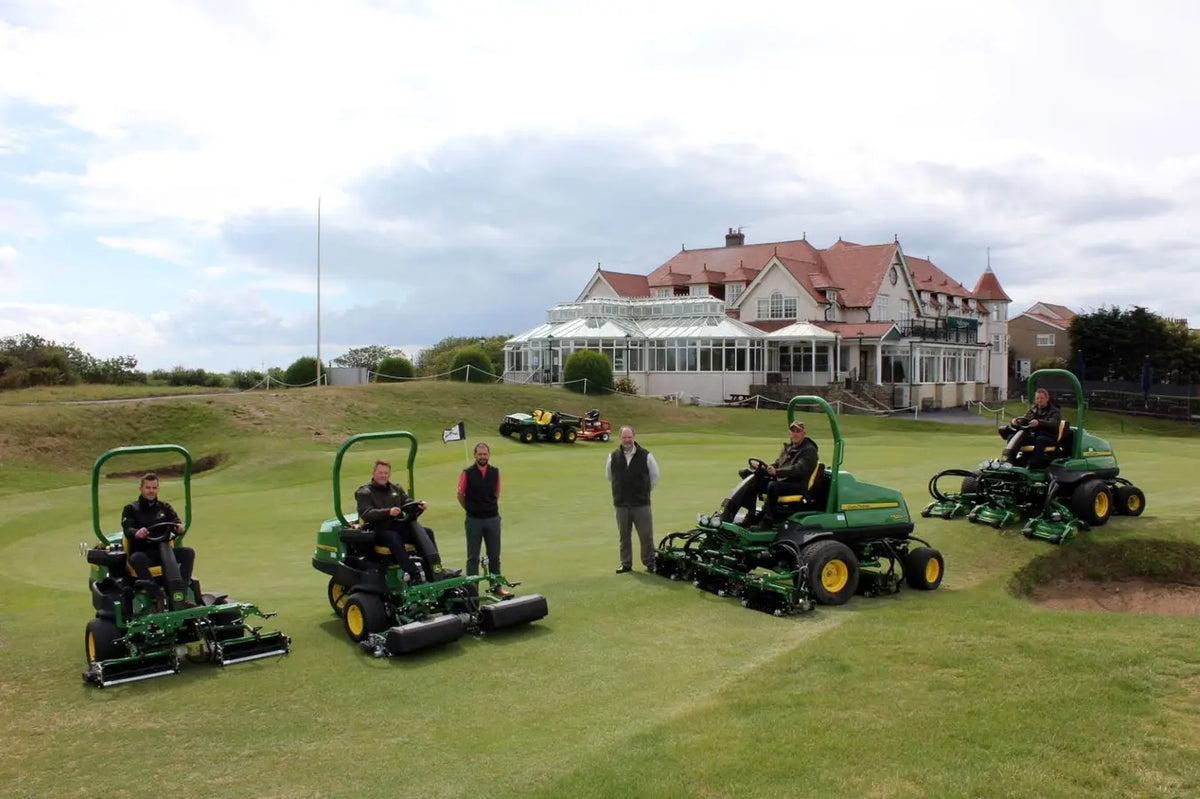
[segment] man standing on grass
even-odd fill
[[[457,490],[457,500],[466,513],[465,522],[466,544],[467,549],[466,572],[468,576],[479,575],[481,545],[485,546],[489,574],[500,574],[501,538],[501,519],[498,506],[501,485],[499,468],[490,464],[490,446],[481,441],[474,448],[474,464],[466,468],[460,473]],[[493,592],[502,598],[512,595],[504,586],[496,586]]]
[[[648,572],[654,572],[655,558],[651,504],[651,492],[658,482],[659,470],[653,455],[635,441],[633,427],[625,426],[620,429],[620,446],[608,456],[606,463],[606,477],[611,486],[619,539],[620,564],[616,571],[618,575],[632,570],[631,528],[636,527],[640,543],[641,561]]]

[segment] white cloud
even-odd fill
[[[104,246],[114,250],[121,250],[158,259],[179,263],[184,260],[184,255],[179,245],[173,240],[157,238],[106,236],[100,236],[96,240]]]
[[[158,346],[162,340],[162,332],[140,314],[106,308],[67,305],[0,303],[0,337],[32,332],[59,343],[74,343],[83,350],[99,357],[112,357],[140,352],[143,348]]]

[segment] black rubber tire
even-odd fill
[[[1107,522],[1113,510],[1114,503],[1107,487],[1100,479],[1088,479],[1077,486],[1071,497],[1071,509],[1073,514],[1091,526],[1102,526]]]
[[[1137,487],[1130,485],[1122,485],[1116,488],[1114,497],[1115,509],[1117,514],[1134,517],[1140,516],[1145,508],[1145,497],[1143,492]]]
[[[944,575],[944,559],[940,552],[932,548],[926,547],[919,547],[908,552],[904,559],[904,576],[907,584],[914,589],[923,590],[936,590],[940,585]]]
[[[577,431],[573,428],[568,428],[565,430],[564,441],[567,443],[574,443],[577,438]]]
[[[837,541],[825,540],[813,543],[805,548],[803,554],[808,567],[808,583],[815,600],[819,604],[835,606],[845,604],[856,592],[859,579],[859,563],[849,547]]]
[[[607,442],[610,438],[610,434],[607,432],[602,432],[599,437],[602,442]]]
[[[531,431],[525,431],[520,434],[520,440],[525,443],[529,443],[533,442],[534,438],[534,433]]]
[[[970,493],[974,493],[978,490],[979,480],[979,473],[975,472],[972,476],[964,476],[961,483],[960,489],[960,493],[965,494]]]
[[[507,424],[501,424],[498,429],[501,436],[505,437],[509,436],[512,431]]]
[[[123,657],[128,654],[126,647],[115,642],[123,636],[123,632],[112,622],[104,619],[94,618],[87,623],[85,630],[84,644],[85,660],[89,663]]]
[[[381,632],[389,626],[383,601],[377,596],[356,591],[350,594],[345,603],[342,617],[347,635],[356,643],[366,639],[369,634]]]
[[[563,441],[563,430],[557,426],[551,426],[548,432],[548,436],[550,440],[557,443]]]
[[[337,583],[334,578],[330,578],[327,587],[327,598],[333,611],[338,617],[342,617],[349,590],[347,587]]]

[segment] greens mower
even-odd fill
[[[1038,378],[1065,377],[1075,389],[1077,415],[1075,429],[1064,420],[1060,423],[1053,446],[1043,442],[1036,445],[1028,430],[1018,430],[1008,441],[1001,457],[982,462],[977,470],[948,469],[933,476],[928,487],[934,500],[921,511],[922,516],[947,519],[965,516],[971,523],[986,523],[998,529],[1012,522],[1024,520],[1021,534],[1059,544],[1069,541],[1083,528],[1105,525],[1114,511],[1120,515],[1140,516],[1146,506],[1144,493],[1120,475],[1116,457],[1109,443],[1084,429],[1086,411],[1082,387],[1074,373],[1059,369],[1043,369],[1030,374],[1027,385],[1029,400],[1032,404]],[[958,493],[940,490],[939,483],[945,477],[962,478]]]
[[[344,455],[355,443],[385,439],[404,439],[410,442],[407,464],[409,496],[413,494],[417,439],[406,430],[352,435],[338,449],[333,466],[332,479],[335,518],[321,524],[312,560],[313,568],[329,576],[327,598],[334,612],[341,618],[347,635],[365,651],[381,657],[408,653],[456,640],[468,632],[482,634],[529,623],[549,614],[546,599],[537,593],[518,597],[507,591],[502,599],[498,589],[517,586],[496,573],[482,576],[455,576],[436,581],[414,582],[394,561],[388,548],[376,543],[374,532],[359,525],[356,514],[344,515],[341,505],[340,473]],[[402,507],[404,521],[414,521],[422,511],[415,500]],[[486,581],[488,589],[481,594],[478,584]]]
[[[654,572],[670,579],[690,580],[705,591],[741,598],[742,605],[780,616],[811,610],[815,604],[842,605],[856,593],[873,596],[899,591],[903,582],[916,589],[933,590],[941,584],[945,565],[941,554],[917,537],[901,492],[860,481],[842,469],[843,441],[833,408],[819,396],[796,396],[790,401],[787,410],[789,426],[798,405],[816,405],[823,409],[831,426],[833,445],[833,466],[818,464],[809,480],[808,491],[803,495],[778,497],[778,512],[789,514],[786,519],[767,530],[757,529],[754,524],[761,516],[760,503],[769,480],[764,461],[751,457],[748,468],[738,472],[742,478],[713,514],[699,516],[696,529],[668,535],[659,543]],[[914,541],[925,546],[910,547]]]
[[[211,662],[220,666],[285,654],[290,650],[290,638],[278,631],[264,631],[247,623],[248,617],[270,618],[276,614],[261,612],[255,605],[234,601],[220,593],[203,593],[197,580],[183,582],[172,548],[191,528],[191,456],[185,448],[172,444],[121,447],[103,453],[93,465],[91,486],[93,529],[100,543],[86,550],[86,559],[91,567],[89,587],[96,616],[86,625],[84,643],[88,669],[82,674],[86,683],[102,687],[178,673],[182,661]],[[103,534],[99,516],[99,483],[102,464],[118,455],[171,452],[184,456],[184,531],[175,536],[175,523],[149,525],[147,541],[158,545],[160,565],[150,570],[163,590],[136,578],[128,563],[129,545],[122,532]]]

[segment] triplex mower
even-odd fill
[[[375,541],[375,533],[359,524],[356,514],[342,513],[340,475],[344,455],[353,445],[365,441],[403,439],[409,442],[407,465],[409,497],[413,495],[415,460],[418,446],[415,436],[405,430],[352,435],[339,447],[333,464],[332,479],[335,518],[322,523],[312,559],[313,568],[329,576],[327,598],[334,612],[341,618],[347,635],[365,651],[380,657],[405,654],[456,640],[468,632],[482,634],[526,624],[548,615],[547,599],[537,593],[518,597],[503,588],[517,587],[500,575],[467,576],[459,575],[436,581],[415,581],[395,563],[388,549]],[[404,521],[415,521],[422,511],[415,500],[402,507]],[[487,591],[480,592],[480,583],[487,583]]]
[[[1105,524],[1113,513],[1139,517],[1145,508],[1145,493],[1120,475],[1116,457],[1109,443],[1084,429],[1086,412],[1082,386],[1074,374],[1062,369],[1043,369],[1030,374],[1027,385],[1029,401],[1033,402],[1037,380],[1058,377],[1068,380],[1075,391],[1077,413],[1076,428],[1063,419],[1050,439],[1036,439],[1028,429],[1018,429],[1009,439],[1000,457],[982,462],[977,470],[949,469],[934,475],[928,486],[934,500],[922,510],[922,516],[947,519],[965,516],[971,523],[987,523],[998,529],[1012,522],[1024,520],[1021,534],[1059,544],[1070,540],[1081,529]],[[938,484],[945,477],[962,478],[958,492],[943,491]]]
[[[581,440],[598,440],[606,443],[611,438],[611,424],[607,421],[600,418],[600,410],[595,408],[588,411],[582,418],[578,436]]]
[[[290,639],[278,630],[264,631],[247,623],[250,617],[266,619],[276,614],[262,612],[253,604],[231,600],[223,593],[202,593],[198,580],[183,582],[173,549],[191,527],[191,456],[185,448],[171,443],[117,448],[103,453],[93,465],[91,485],[93,528],[99,544],[86,549],[86,560],[91,565],[89,587],[96,616],[86,625],[84,641],[88,669],[82,674],[86,683],[103,687],[178,673],[182,661],[214,663],[221,666],[289,653]],[[149,525],[147,541],[158,546],[160,565],[150,570],[158,585],[137,579],[128,561],[129,543],[122,532],[103,534],[99,516],[99,483],[102,464],[117,455],[175,452],[184,458],[183,486],[184,492],[183,532],[177,534],[174,521]]]
[[[786,519],[764,530],[756,522],[763,517],[761,503],[770,479],[765,461],[750,457],[749,467],[738,472],[742,478],[713,514],[699,515],[697,527],[687,532],[673,533],[662,539],[656,552],[655,573],[671,579],[691,580],[696,586],[720,595],[739,597],[743,605],[780,616],[813,609],[814,604],[841,605],[857,592],[869,596],[898,592],[903,582],[916,589],[933,590],[940,585],[944,572],[943,555],[912,534],[914,527],[901,492],[860,481],[842,469],[843,441],[834,411],[824,399],[814,396],[797,396],[788,403],[787,415],[790,426],[797,405],[817,405],[826,413],[832,433],[833,455],[832,465],[818,464],[809,479],[807,493],[778,498],[777,513],[787,513]]]
[[[535,409],[532,414],[516,413],[506,415],[499,426],[499,433],[503,436],[507,437],[515,433],[520,441],[528,443],[538,440],[557,442],[573,443],[579,435],[581,420],[579,416],[560,412]]]

